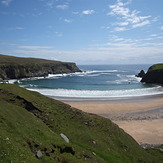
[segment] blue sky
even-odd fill
[[[138,64],[145,63],[149,64],[163,62],[163,12],[162,8],[163,4],[163,0],[27,0],[0,0],[0,53],[10,55],[24,57],[32,57],[74,62],[78,64]]]

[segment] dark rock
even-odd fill
[[[158,65],[154,65],[149,68],[147,72],[143,77],[141,81],[142,82],[144,82],[150,84],[156,84],[163,85],[163,68],[160,68],[160,65],[163,65],[163,64],[159,64],[158,69],[156,66]]]
[[[141,70],[138,74],[138,75],[135,76],[138,77],[142,78],[145,74],[144,70]]]
[[[73,155],[75,154],[75,151],[71,148],[73,147],[66,147],[64,148],[60,148],[60,153],[69,153]]]

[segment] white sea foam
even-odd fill
[[[20,81],[16,79],[12,79],[7,81],[9,82],[7,83],[14,84],[16,82],[20,83],[18,82]]]
[[[163,92],[163,88],[160,86],[155,86],[157,87],[148,88],[138,89],[120,90],[109,90],[105,91],[97,90],[84,90],[60,89],[30,89],[28,90],[33,90],[41,93],[42,94],[49,96],[62,97],[69,97],[86,98],[95,98],[118,97],[125,97],[140,96],[153,95],[162,94]]]
[[[70,76],[83,76],[87,73],[85,72],[76,72],[74,73],[70,73],[56,74],[47,74],[49,75],[45,78],[56,78]]]
[[[70,76],[98,76],[112,73],[119,72],[123,72],[125,71],[111,70],[94,70],[92,71],[85,71],[72,73],[64,74],[47,74],[49,75],[45,78],[56,78]]]
[[[114,84],[120,84],[127,83],[125,84],[129,83],[127,84],[134,83],[140,83],[141,78],[135,77],[135,75],[125,75],[117,74],[116,77],[117,75],[118,79],[113,81],[107,81],[107,83]]]
[[[126,71],[112,70],[95,70],[91,71],[86,71],[71,73],[55,74],[48,74],[48,76],[46,77],[35,77],[20,79],[23,80],[34,80],[48,78],[58,78],[70,76],[98,76],[107,74],[117,72],[124,72]],[[16,81],[16,80],[16,79],[12,82],[12,80],[9,80],[13,83]]]

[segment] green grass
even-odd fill
[[[93,114],[88,114],[79,110],[70,107],[70,106],[59,101],[54,100],[44,96],[36,92],[28,91],[15,85],[5,84],[0,84],[0,162],[4,163],[13,162],[23,162],[31,163],[44,162],[48,163],[53,162],[62,162],[79,163],[85,162],[96,163],[94,162],[103,163],[158,163],[163,161],[162,153],[155,151],[154,152],[150,150],[147,151],[141,148],[132,137],[127,134],[116,125],[109,120]],[[60,132],[64,134],[69,138],[70,142],[68,145],[60,136]],[[36,157],[36,151],[40,150],[43,155],[40,159]]]
[[[28,63],[32,64],[35,63],[33,64],[38,64],[45,63],[43,64],[48,63],[62,63],[59,61],[49,60],[37,58],[29,58],[19,57],[11,56],[0,54],[0,64],[5,64],[9,63],[16,64],[30,64]]]
[[[163,64],[159,63],[161,64],[156,64],[152,66],[151,66],[149,70],[151,71],[158,70],[163,70]]]

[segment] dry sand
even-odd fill
[[[123,128],[125,132],[126,132],[132,136],[139,144],[163,144],[163,119],[156,119],[154,120],[150,120],[152,121],[146,120],[141,120],[143,121],[138,120],[128,121],[116,121],[115,123],[119,125],[119,127]]]
[[[116,100],[87,100],[79,100],[74,101],[70,100],[66,101],[62,100],[73,107],[74,107],[89,113],[92,113],[100,115],[110,119],[129,134],[140,144],[163,144],[163,95],[158,96],[137,98]]]

